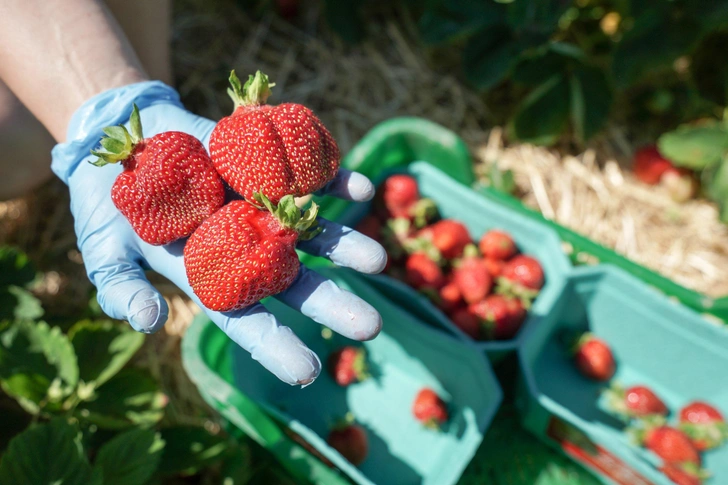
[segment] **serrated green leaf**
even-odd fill
[[[110,126],[102,128],[102,130],[108,137],[119,141],[124,144],[125,144],[129,135],[126,129],[122,126]]]
[[[104,383],[121,370],[142,345],[144,341],[144,335],[131,329],[127,325],[116,324],[110,321],[99,321],[95,322],[86,320],[77,323],[69,331],[68,335],[77,355],[80,372],[79,377],[81,381],[96,388]]]
[[[30,412],[38,412],[38,405],[46,400],[57,401],[71,394],[78,381],[78,367],[75,353],[67,337],[56,327],[50,327],[44,322],[19,321],[4,329],[0,335],[0,383],[5,392],[16,399]]]
[[[699,170],[720,162],[728,151],[728,133],[722,125],[715,123],[708,125],[699,125],[695,126],[685,125],[680,126],[674,131],[663,134],[658,140],[658,148],[661,154],[677,165]]]
[[[587,66],[583,66],[573,71],[569,79],[571,96],[570,104],[572,125],[577,139],[583,143],[593,136],[606,122],[611,107],[612,93],[603,72],[596,68]]]
[[[569,113],[569,84],[563,76],[556,75],[532,91],[522,102],[509,126],[510,133],[519,140],[536,144],[547,145],[555,143],[558,138],[568,125]]]
[[[118,485],[143,484],[152,476],[158,465],[165,443],[158,433],[153,430],[145,429],[132,429],[118,435],[106,443],[100,448],[95,460],[95,467],[101,471],[104,485]]]
[[[100,143],[108,152],[113,153],[119,153],[125,149],[125,145],[122,141],[111,138],[102,138]]]
[[[512,78],[515,82],[530,86],[537,86],[557,75],[566,75],[572,66],[581,66],[585,55],[578,47],[568,44],[557,42],[553,42],[537,49],[533,49],[522,56],[515,67]]]
[[[77,426],[72,425],[62,418],[57,418],[49,422],[33,426],[17,436],[11,441],[0,463],[0,485],[10,485],[29,484],[38,485],[87,485],[101,485],[97,478],[93,477],[92,470],[80,445],[80,434]]]
[[[6,286],[10,285],[21,286],[25,286],[33,281],[35,277],[36,271],[32,263],[26,254],[17,248],[9,246],[0,246],[0,286]]]
[[[27,290],[18,286],[10,285],[12,286],[0,286],[0,320],[34,320],[43,316],[44,311],[40,302],[34,295]]]
[[[97,389],[92,400],[81,402],[76,409],[76,415],[79,419],[106,429],[121,429],[136,425],[146,427],[153,425],[160,421],[164,414],[164,408],[167,402],[167,397],[160,392],[156,380],[146,371],[135,368],[125,368]]]
[[[230,450],[229,440],[219,435],[213,435],[200,426],[177,426],[161,429],[161,436],[166,444],[158,468],[158,473],[165,475],[180,474],[191,475],[210,465],[224,458]]]
[[[559,20],[564,14],[573,4],[573,0],[546,0],[532,1],[514,0],[508,6],[508,18],[509,22],[514,28],[532,31],[538,31],[550,34],[558,27]]]
[[[463,50],[462,59],[464,73],[468,81],[478,89],[487,90],[504,80],[517,62],[520,52],[516,47],[511,29],[504,25],[497,25],[487,29],[482,30],[469,39]]]
[[[427,44],[435,45],[450,42],[464,38],[476,32],[504,22],[506,18],[504,7],[493,2],[478,0],[441,0],[439,1],[431,1],[420,19],[419,24],[420,38]]]

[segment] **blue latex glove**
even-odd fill
[[[152,333],[160,329],[167,319],[168,309],[164,299],[145,278],[144,269],[151,269],[167,277],[202,307],[188,284],[182,257],[184,240],[160,247],[146,244],[135,233],[128,222],[111,202],[110,191],[115,178],[123,170],[119,164],[99,168],[90,164],[90,149],[97,147],[104,127],[127,123],[134,102],[139,108],[145,138],[164,131],[182,131],[196,136],[207,147],[215,123],[186,111],[182,106],[176,91],[160,82],[143,82],[104,92],[89,100],[74,114],[68,129],[67,142],[56,146],[53,151],[52,170],[69,186],[76,233],[89,278],[98,289],[98,299],[102,309],[113,318],[127,320],[138,331]],[[319,373],[321,365],[317,356],[287,327],[281,325],[261,303],[237,311],[222,313],[205,310],[211,319],[233,340],[281,380],[292,385],[311,383]],[[276,298],[345,337],[357,340],[371,340],[380,332],[381,316],[369,304],[314,272],[301,267],[298,277],[290,287]],[[319,219],[323,231],[312,240],[300,243],[299,248],[310,253],[327,257],[336,264],[367,273],[380,273],[386,262],[386,253],[380,245],[368,237],[341,225]],[[323,190],[330,195],[364,202],[372,197],[374,189],[370,181],[362,175],[341,169],[339,175]]]

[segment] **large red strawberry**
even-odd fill
[[[278,206],[274,206],[261,195],[259,200],[269,209],[262,210],[245,201],[237,200],[229,203],[207,219],[190,237],[184,248],[184,261],[188,279],[193,291],[207,308],[217,311],[228,311],[248,306],[268,296],[281,292],[293,282],[299,270],[299,262],[295,249],[296,240],[314,237],[317,207],[315,203],[303,216],[291,196],[284,197]]]
[[[443,400],[439,397],[435,391],[429,388],[423,388],[417,394],[414,401],[412,410],[414,417],[428,427],[437,429],[448,420],[448,413],[446,405]]]
[[[437,301],[436,302],[438,307],[447,313],[456,309],[463,304],[463,298],[459,287],[451,278],[446,284],[439,289]]]
[[[505,265],[505,261],[489,258],[484,258],[484,264],[488,270],[492,278],[495,279],[501,276]]]
[[[723,416],[716,408],[711,405],[701,401],[695,401],[685,406],[680,412],[679,419],[680,421],[679,428],[689,436],[698,450],[702,451],[716,447],[722,444],[728,437],[728,427]]]
[[[544,286],[544,273],[541,265],[538,260],[530,256],[524,255],[517,255],[505,263],[502,272],[502,277],[528,290],[533,290],[538,291]]]
[[[490,230],[483,235],[479,243],[479,249],[485,258],[504,261],[514,257],[518,250],[511,236],[506,232],[499,230]]]
[[[471,244],[465,248],[463,257],[454,264],[454,268],[452,274],[453,282],[457,285],[464,300],[468,303],[475,303],[486,298],[492,287],[492,278],[484,260],[478,255],[478,251],[475,245]]]
[[[106,136],[101,139],[102,151],[91,150],[98,159],[93,164],[97,166],[120,162],[125,170],[117,177],[111,189],[111,198],[118,210],[127,218],[137,235],[144,241],[153,245],[163,245],[188,236],[207,218],[224,204],[224,187],[202,143],[192,136],[181,132],[164,132],[149,138],[144,138],[138,110],[134,104],[130,120],[131,133],[123,126],[108,127],[104,129]]]
[[[453,259],[461,257],[466,246],[472,242],[468,231],[465,225],[458,221],[450,219],[444,219],[423,229],[418,233],[418,237],[431,243],[445,259]]]
[[[577,368],[584,376],[597,381],[608,381],[614,375],[616,368],[615,361],[611,350],[609,346],[605,341],[591,334],[587,333],[579,338],[574,350],[574,360]]]
[[[389,176],[378,188],[375,200],[377,210],[383,219],[398,218],[409,218],[412,206],[420,199],[417,181],[411,175],[399,174]]]
[[[343,386],[348,386],[354,383],[363,381],[369,377],[366,362],[366,353],[363,348],[352,346],[346,346],[330,354],[327,362],[329,371],[338,385]]]
[[[488,296],[483,300],[470,305],[468,308],[470,313],[478,317],[482,327],[482,333],[489,339],[503,340],[513,338],[520,329],[525,319],[526,313],[521,302],[517,299],[501,295],[494,294]]]
[[[480,340],[482,336],[481,329],[482,331],[480,318],[474,314],[467,308],[461,308],[452,313],[451,318],[452,322],[464,333],[475,340]]]
[[[615,383],[611,388],[605,391],[605,396],[608,408],[612,411],[627,418],[636,418],[650,416],[667,416],[669,410],[662,400],[648,387],[640,385],[633,386],[626,389]]]
[[[339,149],[329,132],[311,110],[300,104],[288,103],[275,106],[265,104],[272,86],[267,76],[259,71],[242,86],[234,71],[230,75],[231,87],[228,91],[235,104],[234,113],[218,122],[210,137],[210,154],[215,167],[225,181],[236,191],[248,200],[253,200],[253,193],[262,193],[275,205],[286,195],[301,196],[312,193],[324,187],[338,172],[340,161]]]
[[[327,443],[351,463],[357,466],[364,462],[368,454],[369,448],[368,437],[366,431],[360,426],[348,421],[335,426],[330,432],[327,439]]]
[[[424,252],[415,252],[407,258],[405,265],[406,275],[407,282],[416,289],[421,290],[438,290],[447,282],[440,267]]]
[[[653,452],[668,463],[681,464],[685,464],[689,463],[698,466],[702,463],[698,450],[693,445],[689,437],[681,431],[666,425],[660,425],[653,428],[649,428],[645,431],[643,443],[645,447]]]
[[[701,485],[705,479],[709,478],[709,474],[704,471],[698,466],[690,462],[682,464],[667,462],[659,469],[669,480],[678,485]]]

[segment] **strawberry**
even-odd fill
[[[493,279],[500,277],[502,274],[503,269],[505,265],[505,261],[489,258],[484,258],[484,264],[488,270],[489,273]]]
[[[443,219],[430,226],[426,227],[417,236],[430,242],[439,252],[444,258],[449,259],[459,258],[463,253],[465,247],[472,242],[467,229],[461,222],[450,219]]]
[[[692,464],[700,467],[701,459],[698,451],[693,445],[689,437],[681,431],[666,425],[661,425],[645,430],[643,443],[645,447],[653,452],[668,463],[677,464]]]
[[[484,334],[490,339],[503,340],[513,338],[520,329],[526,315],[523,306],[519,300],[501,295],[489,295],[483,300],[473,304],[468,307],[469,312],[478,317],[484,330]]]
[[[661,155],[655,145],[651,145],[637,150],[634,155],[633,168],[634,175],[643,183],[651,185],[655,185],[659,183],[664,173],[674,167],[672,163]]]
[[[504,261],[509,259],[517,254],[518,250],[513,240],[510,235],[503,231],[497,230],[490,230],[481,237],[479,244],[479,248],[484,257],[496,260]]]
[[[381,236],[382,226],[379,220],[375,217],[371,215],[368,215],[359,222],[355,228],[357,231],[379,242],[382,238]]]
[[[480,319],[467,308],[461,308],[452,313],[451,318],[452,322],[464,333],[475,340],[481,340],[481,324]]]
[[[475,303],[485,298],[491,290],[492,284],[492,279],[484,260],[478,255],[478,251],[475,245],[471,244],[464,249],[464,254],[463,258],[456,262],[452,274],[453,282],[458,287],[463,298],[468,303]]]
[[[451,279],[443,286],[439,290],[437,301],[437,306],[447,313],[457,308],[460,307],[463,302],[461,291],[457,284]]]
[[[530,256],[524,255],[517,255],[505,263],[502,272],[502,277],[519,286],[529,290],[540,290],[544,284],[544,275],[542,267],[538,260]]]
[[[618,414],[624,417],[631,418],[636,418],[648,416],[667,416],[669,410],[662,400],[651,390],[645,386],[637,385],[625,389],[615,383],[611,388],[605,391],[605,395],[609,409]]]
[[[440,267],[423,252],[415,252],[407,258],[405,265],[407,282],[416,289],[432,289],[437,290],[447,283]]]
[[[719,411],[709,404],[700,401],[696,401],[687,405],[680,411],[679,420],[679,429],[687,434],[692,440],[696,448],[700,451],[714,448],[722,444],[728,437],[728,427],[723,416]]]
[[[268,296],[281,292],[291,284],[298,273],[299,263],[294,247],[298,239],[309,239],[315,235],[317,205],[312,204],[311,208],[302,215],[291,196],[284,197],[278,206],[274,206],[262,195],[256,193],[258,200],[269,209],[262,210],[245,201],[240,200],[232,201],[203,222],[187,241],[184,250],[184,262],[189,282],[195,294],[206,307],[215,311],[228,311],[248,306]]]
[[[327,439],[327,443],[351,463],[357,466],[364,462],[368,454],[369,448],[368,437],[366,431],[361,426],[347,421],[336,426],[330,431]]]
[[[706,473],[693,463],[690,462],[682,464],[667,462],[659,469],[669,480],[678,485],[701,485],[704,479],[709,477],[707,473]]]
[[[615,361],[611,349],[605,341],[586,332],[578,341],[574,353],[574,358],[577,369],[585,376],[596,381],[608,381],[614,375],[616,368]]]
[[[441,398],[431,389],[427,388],[423,388],[416,395],[412,410],[414,417],[419,421],[423,423],[426,427],[438,429],[444,423],[448,420],[448,412],[445,404]]]
[[[288,103],[275,106],[265,104],[274,84],[270,84],[267,76],[259,71],[242,86],[234,71],[230,75],[231,87],[228,91],[235,104],[234,112],[217,123],[210,137],[210,153],[214,166],[227,183],[247,200],[253,200],[253,193],[264,193],[274,205],[287,195],[298,197],[312,193],[324,187],[338,172],[340,161],[339,149],[329,132],[311,110],[299,104]]]
[[[327,362],[329,371],[338,385],[346,387],[354,383],[363,381],[369,377],[367,369],[366,358],[366,353],[363,348],[352,346],[346,346],[330,354]]]
[[[417,181],[414,177],[402,174],[397,174],[389,177],[380,185],[377,191],[375,203],[380,214],[383,219],[398,218],[409,218],[411,208],[420,198]]]
[[[192,136],[181,132],[164,132],[149,138],[143,137],[138,108],[134,104],[130,120],[130,133],[123,125],[104,128],[105,137],[100,140],[104,151],[90,151],[98,158],[92,164],[99,166],[121,162],[124,171],[117,176],[111,190],[111,197],[115,206],[127,219],[138,236],[144,241],[153,245],[163,245],[188,236],[207,218],[224,204],[224,187],[202,143]]]

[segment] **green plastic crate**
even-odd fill
[[[376,180],[385,172],[394,168],[405,166],[412,162],[424,160],[439,168],[456,180],[466,185],[472,185],[475,181],[472,171],[472,161],[463,140],[450,130],[431,122],[417,118],[406,117],[391,119],[376,126],[362,139],[342,161],[342,166],[362,173]],[[539,212],[524,206],[517,198],[486,187],[479,187],[479,193],[553,229],[561,239],[571,247],[570,256],[575,263],[590,259],[618,266],[667,295],[700,312],[713,315],[728,322],[728,296],[713,298],[684,287],[657,273],[624,257],[594,241],[543,217]],[[346,202],[330,198],[320,200],[323,204],[321,214],[330,219],[337,219],[347,208]],[[312,264],[321,264],[322,262],[309,259]]]
[[[571,267],[560,246],[560,242],[555,233],[548,228],[502,205],[486,199],[461,184],[430,164],[423,162],[416,162],[407,166],[405,171],[417,179],[421,195],[433,199],[436,203],[443,218],[455,218],[466,225],[473,239],[477,241],[484,232],[492,228],[504,229],[510,233],[523,253],[535,256],[543,265],[546,283],[530,309],[522,330],[512,340],[475,342],[465,334],[440,310],[425,297],[404,283],[384,275],[366,276],[368,280],[387,298],[411,312],[427,323],[438,326],[485,351],[492,360],[498,360],[521,344],[525,328],[534,325],[547,316],[553,303],[559,297],[565,276]],[[369,204],[351,204],[346,212],[338,218],[339,222],[353,227],[369,210]]]
[[[340,483],[342,477],[315,460],[280,429],[284,426],[300,437],[350,479],[359,484],[385,483],[446,485],[455,483],[475,452],[502,399],[502,393],[487,361],[476,348],[423,324],[406,312],[384,300],[351,270],[323,268],[319,271],[345,289],[355,292],[374,306],[383,317],[383,331],[376,339],[362,344],[367,350],[372,367],[373,379],[345,388],[338,387],[324,370],[315,383],[303,389],[289,386],[277,380],[242,350],[211,335],[219,330],[207,320],[197,321],[184,338],[183,361],[190,376],[208,402],[232,423],[267,447],[274,445],[283,450],[277,457],[300,477],[315,483]],[[367,460],[357,469],[324,442],[328,427],[350,410],[368,431],[371,447]],[[336,335],[332,341],[321,338],[321,326],[277,301],[269,300],[265,304],[278,318],[289,326],[324,360],[330,351],[352,342]],[[426,386],[434,388],[448,402],[451,418],[441,433],[426,429],[411,417],[411,405],[417,390]],[[293,464],[285,449],[295,450],[295,456],[307,455],[305,460]],[[316,472],[312,477],[307,467]]]
[[[529,328],[520,355],[523,378],[518,401],[524,412],[524,425],[553,446],[562,448],[569,456],[590,468],[607,482],[633,485],[670,483],[656,468],[660,459],[630,442],[623,431],[624,424],[608,412],[599,393],[606,385],[589,380],[578,373],[561,340],[563,331],[588,330],[610,343],[617,362],[617,372],[613,378],[625,385],[646,384],[663,398],[675,417],[682,406],[695,399],[707,400],[728,415],[728,333],[721,327],[707,321],[693,311],[670,299],[619,268],[604,266],[576,268],[570,276],[564,291],[549,316],[540,325]],[[704,453],[704,466],[714,475],[705,485],[728,483],[728,446]]]

